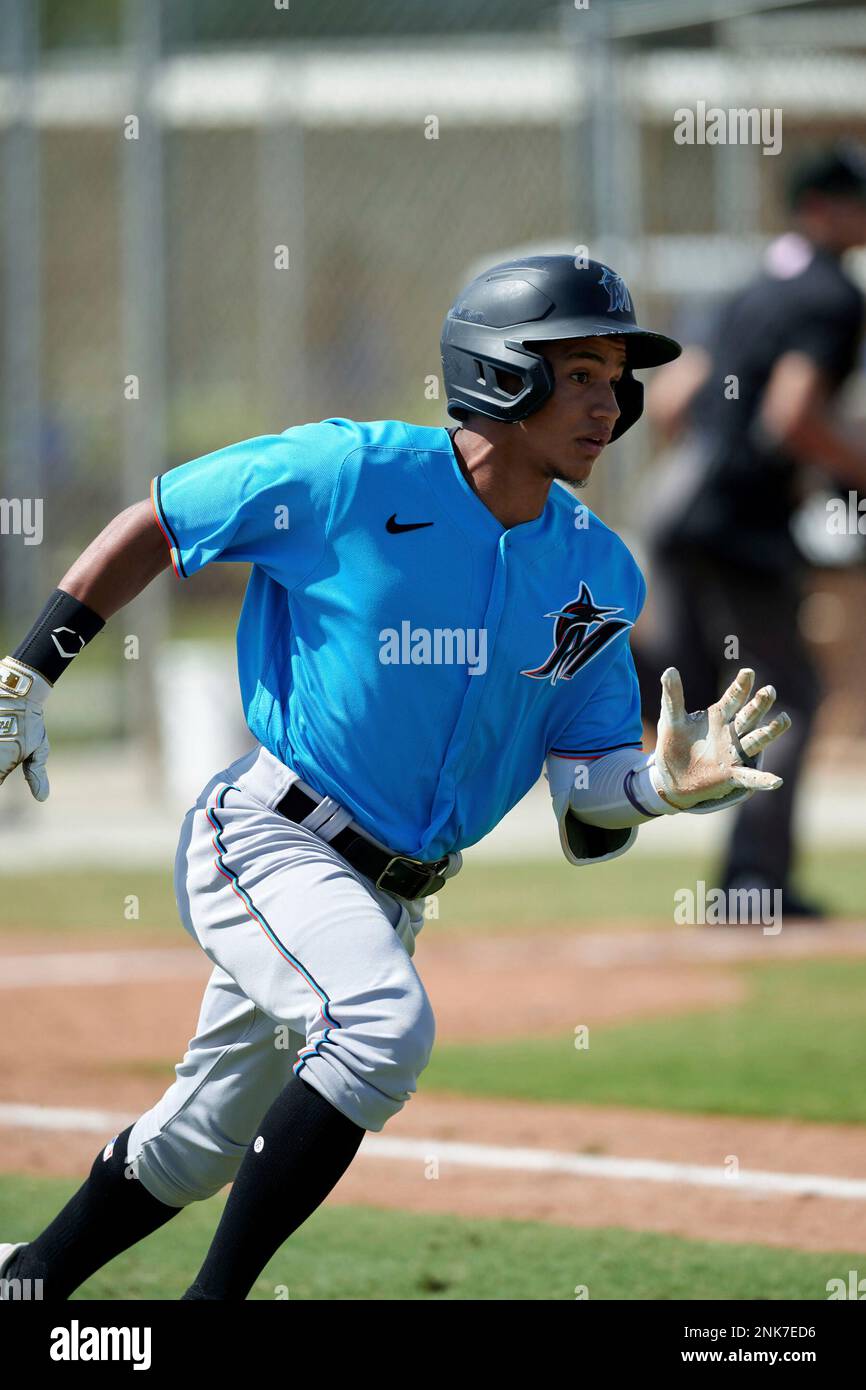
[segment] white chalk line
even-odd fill
[[[61,985],[135,984],[144,981],[183,979],[198,977],[213,967],[202,952],[168,948],[157,949],[106,951],[80,951],[61,953],[37,953],[0,956],[0,989],[15,989]]]
[[[499,1171],[558,1174],[609,1180],[723,1188],[735,1194],[795,1195],[866,1201],[866,1181],[819,1174],[788,1173],[741,1169],[734,1176],[720,1166],[677,1163],[665,1161],[573,1154],[552,1150],[439,1140],[435,1138],[397,1138],[367,1134],[358,1153],[363,1157],[427,1164],[435,1160],[440,1165]],[[137,1115],[90,1109],[0,1103],[0,1128],[31,1129],[61,1133],[99,1133],[110,1137],[135,1121]]]

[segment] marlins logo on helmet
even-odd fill
[[[608,312],[620,312],[633,313],[633,306],[629,291],[621,276],[608,267],[603,265],[599,282],[603,288],[607,290],[609,298]]]

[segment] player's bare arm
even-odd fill
[[[140,594],[161,572],[170,567],[170,553],[155,517],[150,501],[146,499],[129,507],[115,517],[91,543],[60,580],[58,588],[84,603],[106,620]]]
[[[50,794],[46,766],[50,746],[44,725],[43,706],[57,678],[113,614],[126,605],[169,565],[171,556],[148,499],[130,506],[112,520],[67,571],[26,637],[0,664],[0,784],[19,764],[34,797],[41,802]]]

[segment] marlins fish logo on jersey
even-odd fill
[[[633,313],[633,306],[629,291],[621,277],[614,271],[607,267],[603,267],[599,283],[608,293],[609,298],[608,311]]]
[[[570,680],[575,672],[588,663],[622,631],[633,626],[631,621],[611,616],[621,612],[623,608],[597,605],[585,581],[581,581],[579,596],[560,609],[543,616],[556,619],[553,650],[542,665],[534,669],[521,671],[520,674],[539,679],[549,678],[552,685],[559,679]]]

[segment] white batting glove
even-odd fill
[[[45,801],[50,793],[46,767],[50,747],[46,734],[42,712],[43,702],[53,687],[40,674],[9,656],[0,661],[0,785],[17,766],[22,765],[25,778],[36,801]]]
[[[702,803],[716,801],[741,791],[774,790],[782,785],[782,778],[743,763],[756,756],[791,726],[790,717],[783,712],[766,725],[760,723],[777,698],[773,686],[764,687],[748,701],[755,677],[754,671],[743,668],[719,700],[706,710],[686,713],[681,677],[673,666],[662,673],[662,704],[650,780],[661,798],[681,810],[688,810]]]

